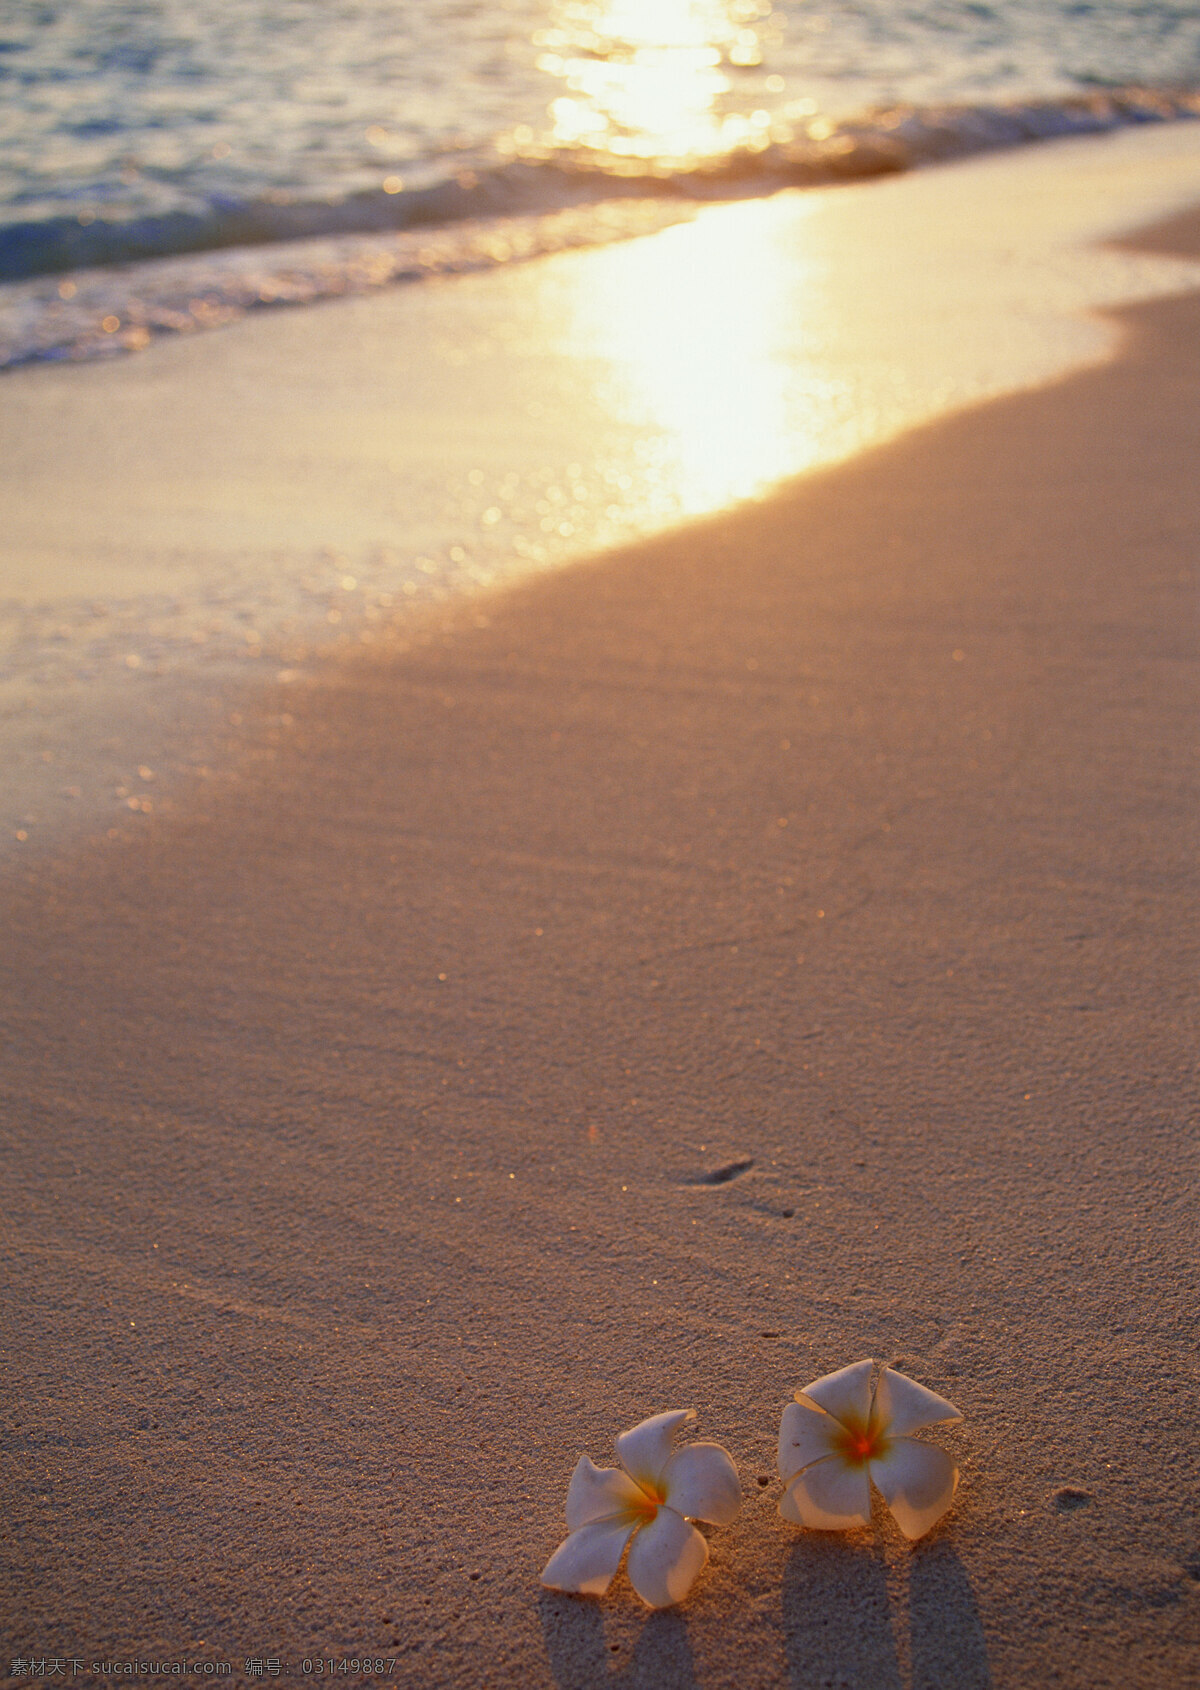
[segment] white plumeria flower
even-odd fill
[[[779,1473],[786,1487],[779,1511],[790,1522],[817,1529],[834,1530],[870,1525],[870,1483],[878,1488],[904,1535],[914,1541],[925,1535],[950,1507],[958,1482],[958,1469],[944,1450],[906,1435],[921,1427],[963,1419],[958,1408],[901,1373],[883,1367],[873,1392],[870,1381],[874,1363],[867,1359],[820,1378],[802,1390],[783,1412],[778,1451]]]
[[[674,1431],[696,1416],[691,1409],[657,1414],[617,1437],[615,1449],[621,1468],[599,1468],[582,1455],[570,1479],[566,1507],[569,1535],[552,1556],[540,1576],[544,1586],[569,1593],[604,1595],[632,1538],[626,1571],[636,1592],[651,1607],[660,1608],[682,1601],[708,1560],[708,1544],[688,1519],[723,1525],[733,1521],[741,1502],[741,1486],[731,1456],[718,1444],[701,1442],[674,1449]]]

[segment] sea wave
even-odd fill
[[[256,308],[303,303],[405,281],[518,261],[560,249],[630,237],[687,217],[701,203],[874,176],[1040,140],[1109,131],[1126,125],[1200,118],[1200,90],[1121,88],[1046,100],[877,109],[849,122],[816,124],[796,139],[671,166],[575,149],[517,159],[472,155],[439,179],[329,199],[297,200],[279,194],[242,203],[214,202],[196,210],[110,221],[89,216],[59,217],[0,229],[0,368],[37,360],[88,359],[139,350],[156,335],[220,326]]]

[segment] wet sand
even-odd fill
[[[403,1686],[1182,1686],[1200,1683],[1193,1098],[1196,646],[1200,298],[1126,310],[1126,351],[1115,363],[933,425],[749,506],[467,607],[400,649],[325,668],[313,683],[230,700],[229,778],[63,852],[27,855],[0,882],[8,1350],[3,1475],[9,1558],[0,1613],[6,1657],[230,1661],[384,1657]],[[686,1607],[649,1616],[621,1578],[604,1604],[539,1592],[573,1463],[649,1412],[689,1404],[739,1463],[746,1502]],[[872,1353],[957,1401],[966,1422],[940,1436],[964,1471],[954,1511],[913,1551],[880,1514],[873,1534],[801,1534],[779,1521],[773,1456],[780,1411],[799,1384]]]

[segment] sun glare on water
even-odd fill
[[[751,495],[821,452],[816,441],[802,440],[825,395],[797,393],[804,383],[792,360],[779,357],[788,299],[793,317],[799,268],[793,254],[785,267],[772,247],[774,221],[752,203],[714,220],[702,219],[579,272],[581,286],[568,313],[567,340],[601,359],[606,371],[597,380],[614,414],[649,428],[660,443],[655,463],[642,465],[645,480],[679,513],[693,514]],[[768,114],[725,109],[746,91],[734,84],[759,67],[774,22],[770,0],[556,0],[549,27],[539,35],[540,68],[563,86],[549,106],[548,147],[585,153],[614,167],[667,168],[769,143]]]
[[[619,249],[589,255],[590,263],[570,267],[538,314],[543,333],[590,361],[590,378],[608,414],[645,432],[657,445],[640,478],[675,515],[695,515],[753,495],[799,468],[837,454],[833,418],[843,422],[847,403],[832,369],[800,350],[811,333],[814,353],[821,350],[827,282],[819,262],[806,258],[799,238],[779,251],[779,221],[771,202],[749,202],[702,214],[697,220]],[[805,205],[793,209],[792,225],[804,224]]]
[[[586,149],[619,160],[676,164],[766,142],[767,113],[722,112],[722,98],[731,90],[731,72],[760,64],[762,32],[772,12],[768,0],[557,0],[550,27],[538,34],[539,68],[563,85],[564,91],[550,102],[548,143],[555,148]]]

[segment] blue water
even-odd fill
[[[137,349],[152,333],[215,324],[254,305],[312,298],[441,270],[497,262],[683,215],[696,200],[907,167],[951,154],[1152,118],[1200,115],[1200,8],[1191,0],[1121,5],[1109,0],[1009,0],[993,5],[957,0],[829,0],[596,0],[127,0],[10,0],[0,11],[0,285],[0,363]]]

